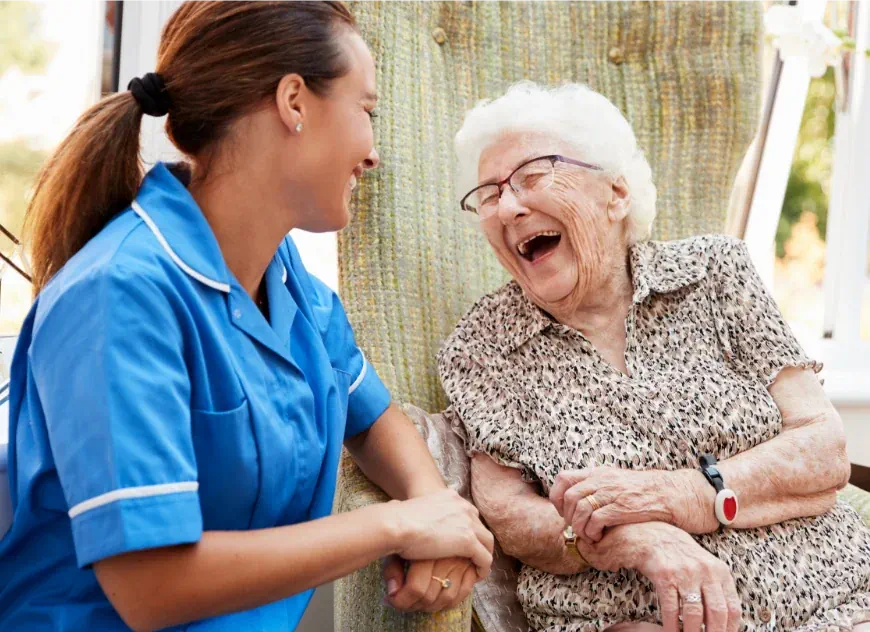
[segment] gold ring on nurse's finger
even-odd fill
[[[594,495],[590,495],[585,498],[589,502],[593,509],[593,511],[601,510],[601,506],[599,502],[595,499]]]
[[[443,579],[435,576],[432,576],[432,578],[440,583],[443,589],[449,589],[452,585],[452,580],[448,578]]]

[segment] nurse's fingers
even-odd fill
[[[490,548],[485,547],[478,539],[474,539],[471,543],[471,552],[467,557],[472,560],[477,570],[478,578],[483,579],[489,576],[493,559],[493,554]]]
[[[471,593],[475,584],[478,580],[476,569],[472,566],[468,566],[462,574],[457,573],[454,583],[455,593],[447,603],[442,608],[447,609],[455,607],[466,600]]]
[[[386,599],[388,604],[401,611],[408,611],[419,609],[418,605],[426,596],[432,584],[432,578],[435,561],[430,560],[412,562],[406,574],[404,585],[394,597]]]
[[[457,603],[465,600],[472,592],[474,586],[479,579],[474,568],[468,568],[466,571],[462,579],[462,584],[457,599]]]
[[[488,551],[493,552],[495,540],[493,535],[483,524],[479,519],[476,519],[473,524],[474,533],[479,541]]]
[[[405,581],[405,563],[399,555],[391,555],[384,559],[382,571],[382,575],[388,597],[394,597],[404,585]]]
[[[435,574],[437,578],[447,580],[448,587],[444,587],[440,582],[436,582],[442,588],[437,594],[435,599],[432,604],[423,609],[427,612],[436,612],[451,607],[457,603],[457,597],[461,589],[463,577],[466,570],[475,568],[466,560],[455,560],[455,563],[448,565],[436,564],[435,569]],[[445,574],[443,568],[450,568]]]

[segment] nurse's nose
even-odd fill
[[[369,155],[363,163],[363,168],[367,170],[376,168],[379,164],[380,160],[379,156],[377,152],[373,147]]]

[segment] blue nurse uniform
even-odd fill
[[[0,630],[126,630],[98,584],[91,564],[128,551],[198,542],[204,530],[252,530],[318,519],[331,513],[342,440],[368,429],[389,406],[390,395],[358,348],[338,297],[305,270],[291,238],[284,239],[265,274],[271,322],[267,321],[228,269],[210,227],[185,186],[184,171],[159,163],[146,177],[135,201],[75,255],[41,292],[23,326],[12,365],[9,471],[14,520],[0,544]],[[256,609],[180,626],[185,630],[279,631],[295,629],[313,592],[309,591]]]

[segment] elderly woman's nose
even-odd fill
[[[529,213],[529,209],[524,206],[510,187],[505,187],[500,198],[498,206],[498,214],[500,219],[505,225],[516,221]]]

